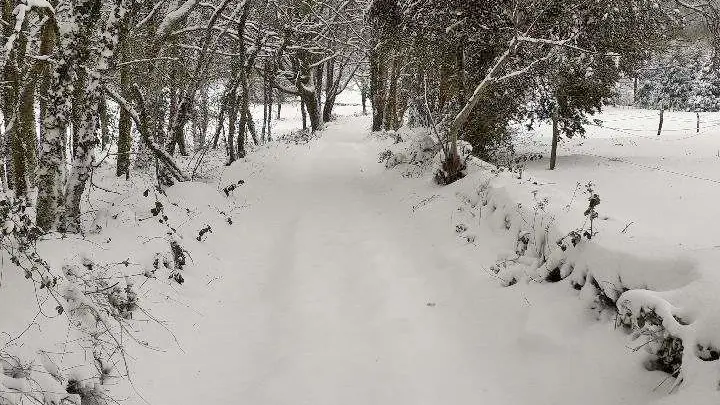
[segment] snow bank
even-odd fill
[[[522,174],[503,170],[471,157],[465,178],[449,186],[460,202],[455,215],[455,231],[470,242],[483,243],[474,237],[480,227],[490,228],[495,235],[506,240],[508,249],[491,269],[504,286],[520,283],[566,283],[579,292],[579,297],[598,319],[614,320],[617,326],[629,332],[635,340],[632,346],[647,351],[646,368],[667,371],[682,386],[680,398],[696,398],[688,392],[716,391],[720,382],[720,279],[713,274],[719,256],[712,252],[690,251],[663,241],[662,236],[637,238],[625,232],[628,222],[603,211],[602,192],[590,184],[577,184],[575,190],[563,190],[554,185],[534,179],[522,178]],[[406,142],[396,146],[386,158],[387,167],[413,165],[425,168],[423,174],[429,174],[427,155],[433,150],[427,143],[427,134],[407,131],[402,134]]]
[[[134,358],[146,351],[166,346],[172,334],[166,321],[154,315],[159,303],[169,302],[176,306],[180,296],[207,285],[220,261],[212,246],[214,234],[231,231],[239,185],[230,191],[227,186],[200,182],[185,182],[161,192],[153,186],[152,177],[138,173],[130,182],[114,177],[113,167],[102,166],[96,182],[103,188],[90,190],[83,212],[92,213],[85,218],[84,229],[89,231],[83,235],[50,234],[41,236],[30,250],[24,251],[12,232],[23,229],[32,222],[22,213],[27,210],[11,201],[0,204],[0,215],[14,226],[6,226],[0,238],[2,267],[0,307],[0,404],[17,404],[31,402],[45,404],[76,403],[109,403],[130,393]]]

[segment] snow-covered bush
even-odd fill
[[[188,279],[187,269],[194,265],[189,250],[203,248],[210,236],[208,231],[196,242],[203,229],[225,227],[232,213],[233,190],[223,190],[201,183],[179,184],[162,192],[154,187],[142,188],[143,181],[124,183],[110,201],[94,202],[94,216],[86,219],[85,228],[92,231],[84,235],[45,234],[35,225],[33,208],[26,199],[4,196],[0,200],[0,252],[3,270],[2,278],[3,336],[0,348],[0,404],[103,404],[116,402],[118,393],[115,387],[127,385],[133,371],[129,351],[136,346],[142,350],[153,347],[145,334],[147,329],[157,328],[166,331],[168,327],[155,321],[148,297],[161,292],[164,296]],[[237,187],[245,182],[236,180],[231,183]]]
[[[314,139],[317,139],[320,135],[320,131],[311,131],[307,129],[302,129],[300,130],[296,130],[280,136],[277,140],[283,142],[290,144],[299,145],[307,144]]]
[[[458,140],[457,143],[457,162],[453,162],[452,155],[445,152],[450,146],[434,156],[434,179],[437,184],[444,185],[448,185],[465,176],[467,167],[467,162],[473,151],[472,145],[468,141]]]
[[[406,141],[402,142],[396,142],[388,149],[382,152],[379,158],[380,163],[384,163],[387,169],[403,166],[407,173],[413,170],[418,170],[423,174],[434,163],[434,159],[440,150],[440,146],[430,135],[424,128],[411,129],[404,129],[400,137]]]
[[[3,255],[14,265],[7,268],[22,272],[24,278],[33,284],[40,313],[49,318],[54,311],[55,317],[67,319],[68,341],[74,342],[73,349],[66,347],[65,359],[73,358],[82,366],[70,370],[64,369],[45,351],[32,352],[21,346],[8,345],[14,340],[21,339],[21,335],[7,343],[0,351],[0,403],[17,404],[32,401],[43,404],[80,403],[104,403],[107,398],[103,386],[111,380],[120,377],[125,354],[122,335],[128,333],[129,323],[138,307],[139,301],[133,278],[124,274],[121,269],[126,264],[101,265],[89,257],[83,257],[79,263],[68,263],[60,267],[43,253],[39,246],[42,242],[42,233],[32,221],[31,210],[24,198],[4,197],[0,202],[0,217],[4,225],[0,240]],[[32,326],[37,320],[28,320]]]
[[[520,283],[566,283],[575,290],[591,316],[615,324],[628,332],[635,343],[633,349],[647,352],[645,367],[651,370],[661,370],[676,378],[675,384],[681,391],[716,390],[720,383],[720,300],[715,293],[720,286],[713,278],[705,277],[702,267],[715,266],[716,261],[692,257],[675,247],[665,245],[661,240],[635,239],[622,232],[625,222],[604,215],[598,191],[590,185],[585,186],[585,198],[577,197],[580,183],[572,197],[566,197],[552,185],[539,185],[537,181],[518,178],[515,174],[474,159],[466,178],[452,186],[461,203],[458,213],[465,216],[454,229],[463,238],[473,235],[476,227],[487,227],[500,236],[506,238],[508,253],[501,255],[491,270],[502,285],[511,286]]]
[[[24,278],[33,284],[39,309],[38,315],[54,312],[56,317],[67,319],[68,341],[74,342],[76,350],[67,347],[63,357],[75,359],[83,366],[64,371],[48,353],[41,351],[34,354],[22,345],[16,347],[8,344],[21,338],[22,334],[6,343],[0,351],[0,401],[4,404],[18,404],[30,401],[46,404],[75,403],[103,403],[106,395],[102,386],[123,373],[114,366],[123,364],[125,348],[122,342],[123,330],[127,334],[128,323],[138,306],[138,298],[133,279],[127,276],[118,276],[117,266],[103,266],[84,256],[81,263],[64,265],[60,268],[50,262],[40,251],[41,233],[29,216],[30,210],[25,200],[6,197],[0,201],[0,215],[4,224],[1,237],[2,255],[9,258],[13,266],[8,268],[22,272]],[[41,363],[41,367],[33,365],[37,361]],[[32,326],[37,320],[28,320]]]

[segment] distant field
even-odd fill
[[[702,113],[700,117],[700,133],[696,132],[696,113],[678,112],[665,112],[662,136],[657,136],[658,111],[622,108],[610,108],[594,117],[603,121],[599,126],[587,126],[587,136],[561,142],[556,171],[548,171],[548,160],[551,138],[551,128],[546,124],[534,131],[524,132],[517,142],[518,151],[543,153],[544,159],[527,163],[526,173],[556,185],[563,192],[573,195],[578,183],[594,182],[602,200],[600,210],[631,223],[626,232],[637,236],[661,238],[667,242],[695,249],[713,248],[720,245],[720,238],[713,224],[720,224],[720,210],[717,205],[720,200],[720,113]]]

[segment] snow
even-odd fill
[[[622,267],[615,252],[627,251],[647,264],[629,263],[626,267],[633,270],[623,272],[623,280],[635,279],[630,287],[659,291],[674,290],[663,294],[627,292],[624,297],[635,305],[671,306],[686,313],[692,313],[692,330],[705,330],[704,342],[716,347],[720,342],[719,320],[716,314],[720,304],[717,295],[720,278],[716,270],[720,243],[713,224],[720,223],[720,211],[714,207],[720,195],[718,171],[720,167],[720,113],[701,113],[700,132],[696,130],[696,113],[666,111],[662,136],[657,136],[657,111],[619,108],[610,108],[598,117],[603,120],[603,127],[589,127],[587,137],[564,141],[559,151],[558,168],[554,171],[546,170],[547,160],[527,162],[524,173],[555,195],[571,194],[578,183],[593,182],[602,199],[599,211],[609,219],[602,221],[603,230],[600,235],[606,239],[616,239],[603,254],[596,254],[594,269]],[[547,127],[541,127],[539,131],[528,133],[519,148],[523,151],[545,151],[549,142]],[[666,322],[674,326],[671,318]]]
[[[520,284],[510,289],[500,288],[494,274],[486,270],[508,246],[491,227],[476,228],[475,244],[453,237],[458,201],[455,188],[436,188],[424,177],[406,179],[399,171],[385,171],[376,156],[392,142],[367,139],[368,119],[359,117],[328,126],[322,139],[300,146],[262,148],[224,173],[220,185],[246,179],[235,205],[244,207],[235,214],[232,232],[213,231],[213,256],[223,257],[217,273],[207,275],[208,282],[188,283],[187,300],[193,303],[171,323],[183,347],[166,353],[151,353],[138,363],[136,381],[148,400],[181,403],[241,401],[260,404],[305,403],[529,403],[547,404],[578,403],[650,404],[665,397],[671,386],[662,372],[646,372],[640,364],[644,355],[626,347],[628,339],[607,323],[598,322],[567,285]],[[157,364],[169,364],[156,379]],[[202,389],[173,390],[177,385]]]
[[[175,8],[171,8],[167,13],[159,25],[156,31],[156,37],[158,41],[168,36],[173,28],[179,21],[187,16],[192,9],[198,2],[198,0],[187,0],[181,4],[177,4]]]
[[[701,132],[696,134],[696,118],[694,113],[666,111],[662,135],[657,137],[658,111],[615,108],[609,108],[597,117],[602,120],[604,128],[587,126],[587,137],[562,142],[559,151],[558,168],[549,172],[547,159],[527,163],[525,170],[527,174],[553,185],[564,194],[572,195],[578,183],[594,182],[603,201],[600,209],[627,222],[615,224],[621,229],[632,222],[625,233],[638,239],[661,238],[669,244],[680,245],[685,249],[707,250],[720,244],[711,225],[720,221],[720,211],[713,208],[713,201],[720,197],[720,113],[701,113]],[[550,128],[544,125],[536,132],[528,133],[518,147],[520,152],[534,151],[549,156]]]
[[[28,7],[44,8],[48,9],[51,13],[55,13],[54,9],[50,3],[46,0],[26,0],[26,3]]]
[[[648,215],[640,206],[617,212],[613,200],[630,192],[612,187],[621,183],[594,167],[582,174],[562,156],[557,172],[572,180],[541,181],[541,166],[528,166],[522,179],[471,158],[467,177],[451,186],[439,187],[431,182],[437,148],[423,131],[402,130],[403,144],[394,144],[395,134],[369,135],[370,117],[356,115],[358,105],[339,106],[339,118],[306,144],[275,142],[259,147],[228,168],[221,153],[211,152],[198,181],[175,184],[164,196],[152,189],[152,174],[117,180],[110,164],[97,169],[95,182],[111,192],[93,189],[84,205],[87,236],[51,237],[40,248],[56,268],[85,269],[92,263],[121,281],[117,299],[127,299],[132,290],[141,308],[131,319],[133,339],[125,338],[131,383],[115,376],[104,389],[128,403],[371,404],[628,404],[717,403],[718,361],[699,361],[695,349],[684,352],[682,385],[669,396],[676,379],[642,368],[647,355],[625,336],[597,303],[593,280],[625,310],[620,316],[635,323],[643,310],[655,307],[666,329],[693,346],[716,347],[720,333],[718,287],[710,276],[713,253],[689,249],[639,216],[625,234],[620,232],[631,214]],[[4,265],[0,308],[24,309],[2,312],[0,346],[24,359],[36,359],[34,375],[47,396],[63,388],[50,375],[89,381],[87,389],[97,389],[94,366],[84,361],[75,332],[69,335],[65,318],[39,318],[18,344],[11,341],[37,312],[36,296],[21,272]],[[590,173],[602,200],[596,237],[573,247],[563,237],[583,224],[587,199],[574,183]],[[298,129],[298,110],[285,105],[273,137]],[[26,389],[27,380],[0,374],[0,389]],[[178,242],[189,256],[180,271],[168,243]],[[557,265],[568,282],[543,283]],[[673,209],[673,215],[712,215],[709,210]],[[517,266],[492,271],[493,266],[518,256]],[[388,149],[393,158],[391,171],[377,160]],[[168,221],[162,224],[151,212],[160,202]],[[185,282],[181,285],[167,278],[179,270]],[[513,286],[503,287],[508,276],[517,278]],[[624,287],[601,283],[615,279]],[[569,287],[582,281],[581,292]],[[553,243],[562,238],[566,250]],[[169,267],[152,268],[156,261]]]
[[[216,256],[222,254],[223,268],[183,287],[192,306],[167,318],[183,349],[168,345],[168,352],[150,352],[136,363],[136,383],[149,402],[286,404],[485,403],[587,403],[645,403],[664,394],[652,390],[663,377],[661,373],[649,373],[633,362],[620,334],[588,317],[570,289],[535,286],[512,290],[502,289],[482,267],[494,262],[501,240],[483,234],[486,247],[479,249],[454,238],[450,221],[456,198],[421,179],[406,179],[376,163],[382,145],[367,139],[368,118],[352,118],[328,126],[322,138],[307,145],[262,148],[224,173],[220,185],[246,179],[234,205],[245,206],[234,217],[234,227],[215,231],[207,241]],[[411,210],[426,192],[445,194],[423,210]]]

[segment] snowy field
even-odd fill
[[[711,343],[716,348],[720,342],[720,302],[718,298],[720,275],[716,264],[720,261],[720,237],[716,229],[720,221],[720,210],[716,208],[720,193],[720,113],[701,113],[699,133],[695,113],[665,112],[663,132],[657,137],[658,111],[609,107],[604,113],[596,117],[602,120],[601,126],[588,126],[587,137],[564,141],[559,148],[558,167],[553,171],[547,170],[551,128],[542,127],[536,132],[526,133],[519,143],[520,151],[543,153],[547,158],[527,163],[526,176],[539,184],[542,192],[561,201],[583,198],[584,183],[592,182],[602,201],[598,209],[603,230],[597,243],[609,247],[602,252],[620,254],[621,259],[608,262],[602,257],[597,258],[595,267],[606,266],[605,281],[621,285],[623,289],[642,287],[657,291],[668,291],[651,298],[652,304],[640,300],[652,307],[665,306],[667,317],[687,318],[697,322],[689,328],[670,320],[678,335],[687,333],[703,347]]]
[[[656,239],[691,250],[720,249],[720,238],[713,224],[720,224],[720,209],[715,208],[720,198],[720,113],[701,113],[700,132],[696,132],[696,113],[665,111],[662,135],[657,137],[659,111],[607,107],[603,113],[593,117],[602,121],[601,126],[588,125],[586,137],[578,137],[560,142],[557,170],[548,171],[551,136],[550,125],[541,126],[537,131],[523,132],[517,147],[519,152],[536,152],[545,155],[543,160],[527,162],[525,172],[543,182],[552,184],[562,194],[573,195],[579,182],[583,186],[588,182],[593,182],[602,200],[600,211],[612,217],[621,231],[629,224],[625,233],[643,239]]]

